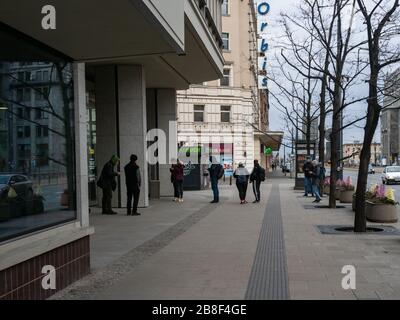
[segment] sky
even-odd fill
[[[275,71],[277,67],[277,62],[273,59],[276,51],[280,49],[277,48],[277,42],[281,35],[284,29],[284,27],[278,23],[280,12],[288,13],[297,11],[296,5],[300,2],[297,0],[281,0],[279,1],[270,1],[271,8],[270,15],[270,33],[271,33],[269,45],[269,51],[268,56],[271,68],[272,67]],[[271,98],[270,121],[270,130],[276,130],[280,131],[285,130],[286,125],[282,119],[283,114],[275,106],[272,98]],[[359,123],[358,127],[354,127],[344,130],[344,143],[348,143],[356,141],[363,141],[363,123]],[[344,113],[344,122],[349,121],[361,114],[365,114],[366,110],[366,103],[360,103],[351,107]],[[380,125],[374,138],[375,141],[380,142]],[[362,86],[365,88],[357,88],[367,94],[367,86]],[[328,119],[326,126],[326,128],[332,127],[331,126]]]

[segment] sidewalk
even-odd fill
[[[224,300],[235,299],[379,299],[400,298],[400,236],[354,235],[321,235],[315,225],[352,225],[353,215],[350,209],[305,209],[313,200],[293,191],[293,181],[282,177],[278,172],[262,186],[262,204],[239,205],[236,186],[221,186],[222,202],[218,205],[209,204],[212,191],[185,192],[185,203],[177,204],[168,199],[154,202],[150,208],[141,210],[143,215],[139,217],[127,217],[123,215],[113,216],[91,215],[91,221],[97,232],[92,238],[92,274],[53,297],[53,299],[218,299]],[[347,292],[341,288],[342,267],[351,264],[357,269],[357,290]],[[249,188],[248,199],[253,199],[252,192]]]

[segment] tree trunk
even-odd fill
[[[378,69],[373,67],[371,71],[371,76],[369,88],[368,111],[366,124],[364,130],[364,136],[363,147],[360,156],[360,169],[359,167],[357,186],[355,219],[354,226],[355,232],[366,232],[367,225],[366,221],[365,202],[365,194],[367,190],[368,174],[368,168],[371,157],[371,146],[374,135],[379,122],[380,110],[381,110],[378,101],[378,92],[377,88],[378,82]]]

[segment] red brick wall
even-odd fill
[[[88,274],[90,271],[90,253],[89,236],[58,248],[4,270],[0,271],[0,300],[42,300],[47,298]],[[45,275],[42,272],[42,267],[47,265],[55,266],[56,272],[56,290],[44,290],[42,287],[42,280]]]

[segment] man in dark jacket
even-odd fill
[[[124,168],[126,180],[127,194],[127,215],[130,216],[130,215],[137,216],[142,215],[136,211],[137,209],[139,201],[141,184],[141,180],[140,169],[137,163],[138,157],[135,155],[131,155],[129,163]],[[133,200],[133,208],[132,205],[132,198]]]
[[[224,174],[224,169],[222,165],[218,163],[215,157],[211,157],[210,159],[211,165],[208,169],[210,176],[211,185],[213,193],[214,199],[210,202],[213,203],[219,203],[219,195],[218,180],[221,179]]]
[[[113,155],[110,161],[107,162],[104,166],[101,175],[101,181],[103,193],[102,204],[102,214],[113,215],[118,214],[112,210],[112,197],[113,191],[115,191],[117,186],[116,177],[119,176],[119,173],[115,172],[114,168],[118,165],[119,161],[119,156]]]
[[[252,173],[250,177],[250,181],[253,185],[253,190],[256,200],[252,203],[259,203],[260,201],[261,194],[260,190],[260,186],[262,181],[265,181],[265,169],[261,167],[258,160],[254,160],[254,168]]]

